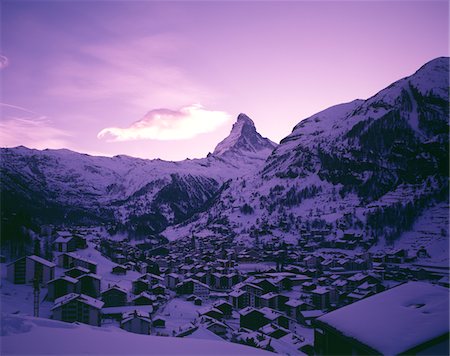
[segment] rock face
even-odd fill
[[[272,152],[272,150],[278,145],[266,138],[264,138],[258,133],[252,120],[247,115],[240,113],[236,122],[233,126],[230,135],[218,144],[214,150],[213,155],[218,156],[231,156],[229,155],[240,156],[251,155],[265,157]]]

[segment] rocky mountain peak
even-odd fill
[[[273,150],[277,145],[270,140],[261,136],[257,131],[254,122],[245,114],[242,113],[238,115],[236,122],[233,125],[232,129],[228,137],[227,137],[217,145],[213,153],[216,156],[221,156],[228,153],[236,153],[244,155],[250,153],[260,153],[258,152]]]

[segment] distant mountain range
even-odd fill
[[[367,100],[358,100],[332,107],[301,121],[279,145],[260,136],[250,118],[240,113],[229,135],[206,158],[176,162],[138,159],[126,156],[95,157],[64,150],[33,150],[22,147],[1,149],[1,177],[2,223],[8,225],[21,218],[35,223],[110,224],[137,234],[163,234],[171,239],[196,234],[217,235],[217,231],[244,239],[283,237],[288,239],[308,228],[354,229],[376,238],[394,239],[410,227],[422,212],[437,203],[448,200],[449,140],[449,58],[438,58],[426,64],[410,77],[399,80]]]
[[[276,144],[258,134],[253,121],[244,114],[240,114],[228,137],[218,144],[213,153],[202,159],[186,160],[179,162],[140,159],[127,156],[116,156],[112,158],[91,156],[66,150],[34,150],[23,147],[1,149],[1,173],[2,219],[6,225],[18,214],[41,223],[95,224],[102,223],[119,225],[123,229],[140,234],[149,234],[161,232],[166,226],[182,222],[193,215],[206,209],[221,191],[224,183],[237,177],[253,174],[261,168]]]

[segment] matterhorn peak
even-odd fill
[[[212,154],[216,156],[221,156],[228,153],[231,153],[244,155],[250,153],[258,153],[262,151],[273,150],[276,146],[276,144],[268,139],[261,136],[256,130],[254,122],[244,113],[240,113],[237,118],[228,137],[219,143]]]

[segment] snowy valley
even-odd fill
[[[425,64],[417,72],[390,85],[370,98],[334,106],[299,122],[279,145],[260,135],[250,117],[240,113],[229,134],[206,158],[174,162],[138,159],[126,156],[96,157],[65,150],[33,150],[25,147],[1,148],[2,250],[1,254],[2,354],[144,354],[212,354],[260,354],[271,352],[289,355],[368,354],[448,354],[449,220],[449,99],[449,59],[442,57]],[[376,337],[389,325],[382,339]]]

